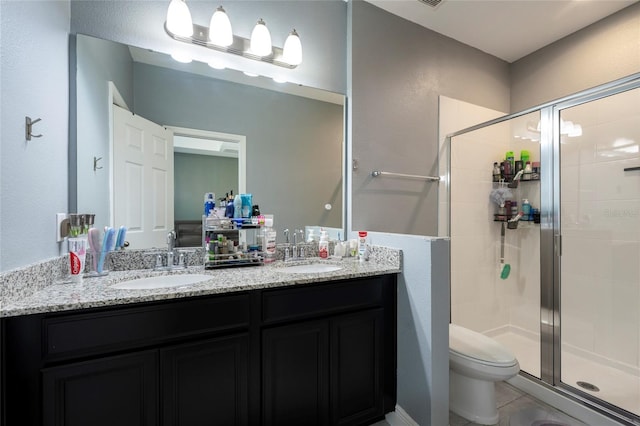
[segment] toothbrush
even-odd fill
[[[115,246],[116,249],[121,249],[124,245],[124,241],[126,233],[126,228],[125,226],[121,226],[118,231]]]
[[[102,244],[102,250],[100,254],[100,258],[98,262],[97,268],[97,272],[100,273],[103,271],[103,267],[106,255],[109,250],[113,245],[115,230],[114,228],[108,227],[105,234]]]

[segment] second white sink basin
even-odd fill
[[[343,268],[339,266],[331,264],[319,263],[314,263],[312,264],[306,264],[291,266],[286,266],[279,269],[281,271],[287,273],[324,273],[337,271]]]
[[[166,275],[136,279],[117,283],[111,286],[111,288],[118,289],[128,289],[132,290],[149,289],[165,288],[185,286],[191,285],[211,279],[211,276],[202,274],[178,274],[174,275]]]

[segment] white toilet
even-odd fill
[[[450,410],[459,415],[478,424],[489,425],[497,424],[499,418],[497,408],[495,393],[495,382],[509,379],[515,376],[520,370],[518,361],[510,350],[491,338],[479,333],[450,323],[449,330]]]

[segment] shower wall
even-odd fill
[[[583,128],[582,137],[561,140],[561,164],[562,170],[561,191],[562,199],[561,210],[563,245],[561,280],[561,316],[563,349],[596,359],[638,375],[640,362],[640,316],[638,307],[640,300],[640,171],[626,171],[622,169],[640,166],[640,89],[628,92],[562,111],[561,118],[581,124]]]

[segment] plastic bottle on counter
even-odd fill
[[[233,218],[241,218],[242,216],[242,200],[240,195],[236,194],[234,198],[233,205],[234,209],[233,214]]]
[[[329,257],[329,244],[327,232],[325,230],[321,230],[319,244],[318,248],[319,250],[319,257],[325,259]]]
[[[365,231],[359,231],[358,236],[359,236],[358,241],[358,253],[359,261],[364,262],[362,261],[368,260],[367,243],[367,232]]]
[[[204,194],[204,215],[208,217],[215,208],[215,194],[211,192]]]

